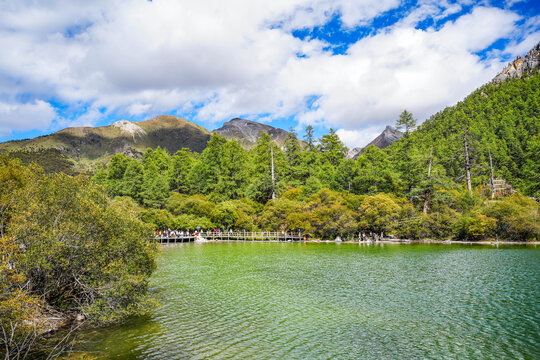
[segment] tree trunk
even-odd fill
[[[489,154],[490,168],[490,172],[491,178],[490,176],[491,188],[491,197],[493,200],[494,196],[494,173],[493,169],[492,158],[490,149],[488,149]]]
[[[276,199],[275,198],[275,185],[274,166],[274,160],[273,151],[273,147],[271,144],[271,168],[272,186],[272,200]]]
[[[430,150],[430,154],[427,179],[428,183],[425,192],[425,199],[423,209],[423,213],[426,215],[429,209],[429,203],[431,191],[429,182],[431,175],[432,159],[432,155],[433,145]]]
[[[465,135],[463,139],[464,143],[465,161],[466,166],[466,170],[467,186],[468,190],[472,195],[472,188],[470,170],[470,160],[469,156],[467,140]]]

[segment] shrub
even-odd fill
[[[486,214],[493,218],[497,219],[496,234],[504,239],[516,241],[532,241],[540,239],[540,227],[539,204],[533,200],[515,193],[514,195],[498,200],[490,202],[485,210]]]

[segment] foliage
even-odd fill
[[[113,202],[107,195],[103,187],[96,185],[84,176],[73,177],[65,174],[45,174],[37,167],[23,167],[19,162],[2,157],[0,161],[0,203],[2,214],[3,233],[0,237],[2,254],[0,294],[0,324],[5,330],[8,325],[14,332],[2,339],[7,350],[19,352],[21,346],[31,346],[40,326],[36,318],[45,309],[54,309],[66,313],[83,313],[88,320],[98,322],[116,321],[131,315],[147,312],[155,302],[147,294],[147,281],[155,266],[154,259],[158,248],[152,239],[153,228],[137,219],[139,207],[131,198],[116,198]]]
[[[458,230],[457,237],[468,240],[480,240],[493,235],[497,221],[497,219],[492,218],[485,215],[479,212],[474,212],[474,213],[462,216],[458,225]]]
[[[359,207],[360,219],[363,228],[368,231],[372,231],[376,233],[387,233],[396,228],[398,219],[402,208],[393,198],[385,194],[378,194],[373,196],[366,196],[363,198]]]
[[[489,203],[485,211],[486,215],[497,220],[496,227],[496,234],[500,237],[504,239],[520,241],[538,241],[540,238],[540,214],[538,204],[533,200],[517,194],[495,201]]]
[[[343,143],[339,138],[334,129],[330,128],[329,134],[323,135],[320,140],[318,147],[321,153],[323,161],[327,161],[334,167],[338,166],[344,158],[348,150]]]

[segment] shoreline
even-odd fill
[[[389,239],[374,241],[342,241],[341,243],[354,244],[423,244],[444,244],[449,245],[454,244],[477,245],[540,245],[540,241],[529,242],[523,241],[475,241],[449,240],[440,240],[428,239],[420,240],[398,239],[389,240]],[[332,240],[307,240],[306,243],[340,243]]]
[[[436,244],[451,245],[453,244],[494,246],[503,245],[540,245],[540,241],[534,241],[530,242],[524,241],[496,241],[492,240],[474,241],[452,240],[447,240],[425,239],[421,240],[399,239],[387,239],[375,241],[367,240],[369,241],[350,241],[352,240],[343,241],[312,239],[311,240],[291,241],[263,240],[265,241],[258,240],[254,241],[230,240],[208,240],[200,242],[185,242],[186,244],[193,243],[203,244],[204,243],[231,243],[236,242],[241,243],[264,242],[293,243],[318,243],[351,244],[365,244],[369,245],[374,244],[399,244],[403,245],[418,244]],[[184,244],[182,243],[161,243],[160,246],[169,245]]]

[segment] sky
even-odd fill
[[[312,125],[319,137],[332,127],[349,148],[366,145],[388,125],[393,125],[404,109],[409,110],[420,123],[433,114],[461,100],[475,89],[491,80],[502,68],[519,55],[523,56],[540,41],[540,2],[513,0],[458,1],[338,0],[109,0],[0,0],[0,141],[29,138],[54,132],[66,127],[108,125],[120,120],[140,121],[164,114],[179,116],[211,130],[236,117],[250,119],[288,130],[293,127],[301,137],[307,125]]]

